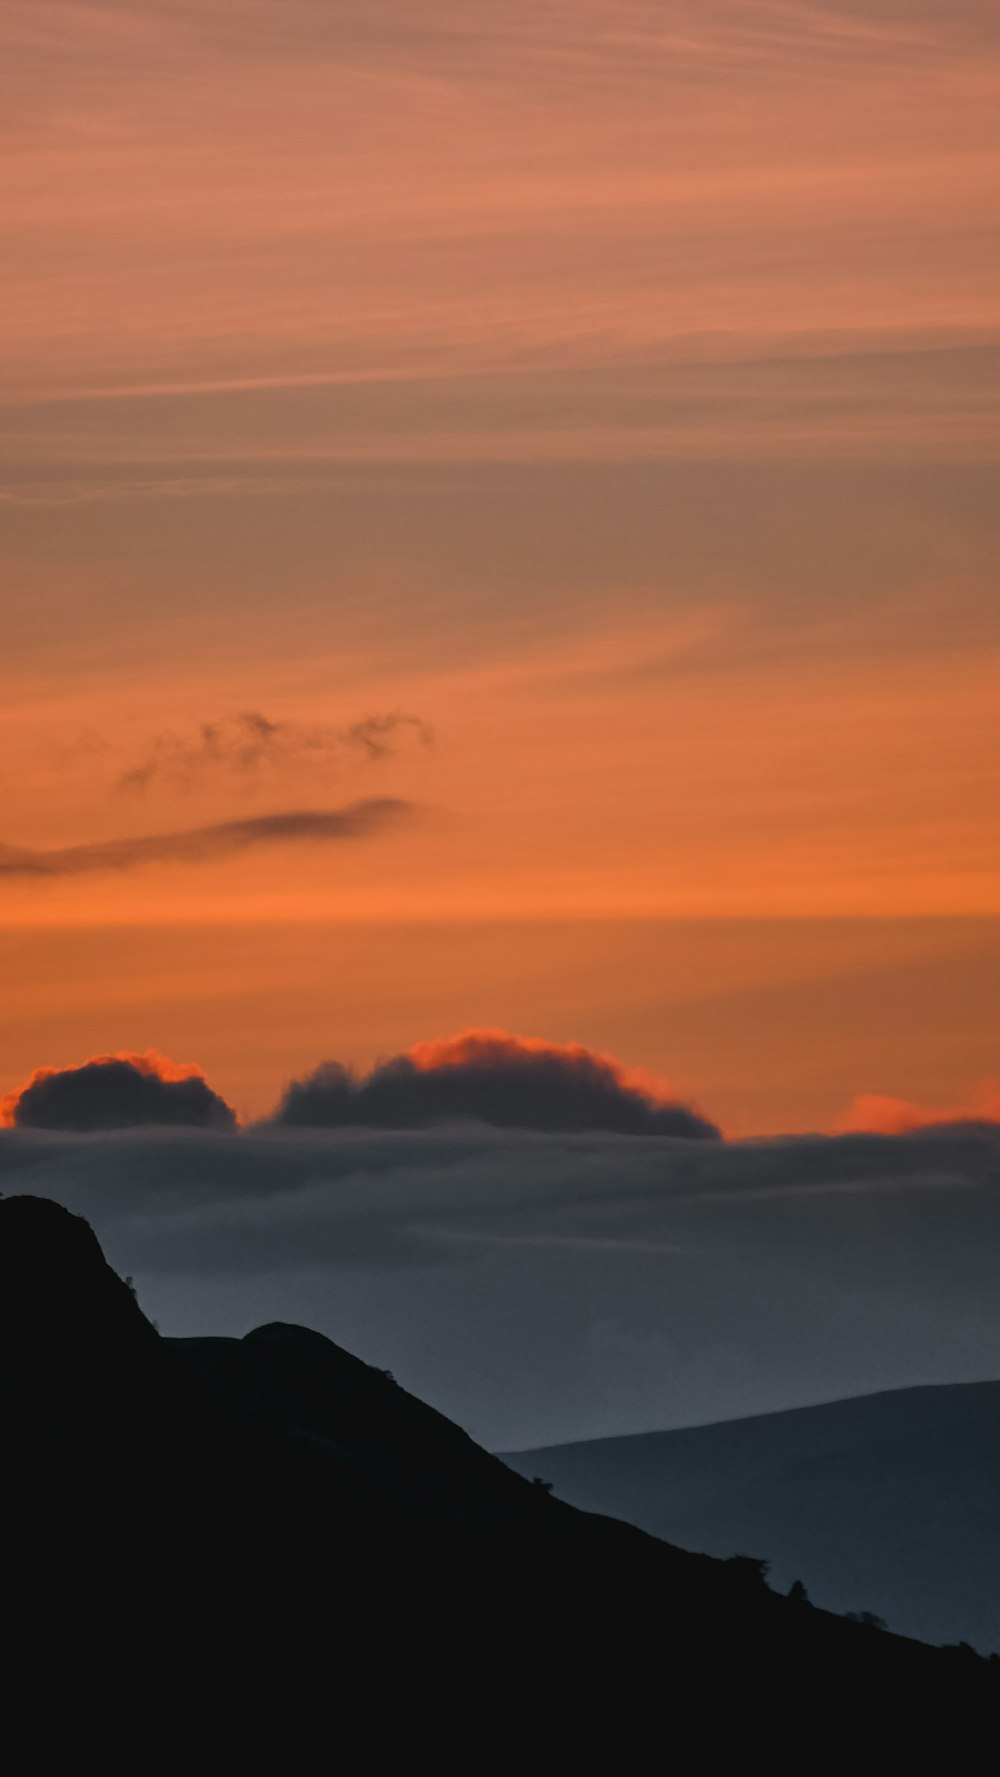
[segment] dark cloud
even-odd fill
[[[484,1029],[421,1045],[378,1066],[360,1078],[336,1062],[324,1062],[312,1075],[289,1085],[273,1120],[281,1126],[331,1128],[355,1125],[412,1130],[457,1121],[475,1121],[498,1127],[549,1131],[604,1130],[631,1135],[718,1138],[720,1131],[689,1107],[657,1095],[648,1081],[630,1073],[614,1059],[575,1045],[560,1045]]]
[[[408,738],[425,748],[433,744],[433,730],[422,719],[402,711],[369,715],[345,727],[322,723],[312,724],[292,719],[273,719],[258,711],[244,711],[199,725],[191,735],[163,732],[151,742],[143,757],[118,778],[117,789],[139,794],[158,781],[176,788],[189,788],[207,776],[220,774],[248,778],[283,769],[313,769],[329,775],[350,759],[376,763],[396,753]]]
[[[0,1101],[0,1120],[12,1127],[84,1133],[152,1125],[165,1126],[177,1125],[202,1129],[235,1129],[236,1121],[233,1111],[194,1068],[179,1067],[152,1051],[142,1055],[98,1056],[73,1069],[38,1069],[24,1087]]]
[[[296,810],[179,831],[105,841],[50,850],[33,850],[0,845],[0,877],[52,878],[126,870],[161,862],[199,863],[235,854],[268,844],[310,841],[321,843],[367,837],[415,812],[414,805],[395,798],[364,800],[336,810]]]

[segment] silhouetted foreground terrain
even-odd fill
[[[406,1742],[413,1763],[457,1740],[462,1768],[480,1769],[503,1734],[536,1764],[556,1735],[560,1760],[606,1735],[618,1768],[635,1768],[648,1734],[667,1735],[674,1756],[696,1735],[699,1752],[744,1736],[757,1716],[773,1729],[815,1709],[859,1725],[873,1707],[895,1735],[933,1714],[948,1722],[954,1756],[997,1696],[996,1667],[967,1654],[930,1649],[796,1604],[767,1590],[753,1568],[686,1554],[624,1525],[574,1511],[485,1453],[448,1421],[319,1335],[283,1324],[258,1329],[244,1339],[162,1340],[125,1285],[107,1266],[89,1225],[48,1201],[24,1197],[0,1201],[0,1339],[5,1437],[4,1560],[7,1704],[31,1701],[35,1759],[46,1735],[70,1733],[79,1756],[99,1745],[113,1762],[144,1770],[178,1735],[196,1765],[214,1755],[226,1763],[277,1732],[287,1767],[294,1743],[321,1735],[321,1760],[363,1770],[387,1739]]]
[[[815,1603],[836,1611],[871,1609],[899,1632],[935,1642],[969,1641],[983,1652],[1000,1649],[1000,1382],[908,1389],[803,1409],[675,1431],[590,1441],[519,1453],[505,1458],[518,1473],[545,1476],[560,1496],[586,1510],[612,1513],[662,1538],[721,1557],[747,1549],[771,1561],[770,1583],[785,1591],[799,1577]]]

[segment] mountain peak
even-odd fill
[[[30,1342],[37,1360],[44,1351],[58,1348],[61,1364],[77,1367],[93,1359],[97,1349],[118,1359],[137,1344],[150,1347],[158,1337],[140,1310],[131,1289],[108,1264],[90,1223],[45,1197],[17,1196],[0,1200],[0,1340]]]

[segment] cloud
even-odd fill
[[[169,730],[154,737],[140,760],[119,776],[117,789],[139,794],[158,781],[176,788],[189,788],[207,776],[221,775],[249,778],[273,771],[312,769],[328,774],[350,759],[376,763],[396,753],[406,737],[426,748],[433,745],[433,729],[419,717],[399,710],[365,717],[345,727],[286,719],[273,719],[258,711],[245,711],[199,724],[193,735],[179,735]]]
[[[425,748],[434,745],[434,730],[420,718],[401,712],[391,712],[387,714],[368,716],[356,722],[343,732],[343,745],[359,750],[369,760],[379,760],[390,755],[395,749],[395,742],[401,730],[409,730]]]
[[[555,1131],[604,1130],[633,1135],[666,1135],[700,1139],[717,1138],[720,1132],[690,1107],[673,1101],[645,1075],[627,1070],[618,1060],[574,1044],[563,1045],[489,1029],[476,1029],[450,1038],[417,1044],[406,1053],[379,1064],[367,1076],[356,1076],[338,1062],[327,1062],[287,1088],[273,1120],[280,1126],[330,1128],[359,1125],[387,1128],[423,1128],[458,1121],[477,1121],[498,1127]]]
[[[860,1131],[900,1134],[926,1127],[983,1122],[1000,1122],[1000,1080],[983,1080],[964,1102],[947,1107],[934,1107],[887,1095],[865,1094],[857,1096],[838,1122],[838,1129],[845,1132]]]
[[[264,845],[309,841],[322,843],[367,837],[416,812],[412,804],[396,799],[367,799],[335,810],[295,810],[179,831],[92,843],[50,850],[26,849],[0,845],[0,878],[52,878],[129,870],[148,864],[165,862],[200,863],[236,854]]]
[[[0,1124],[9,1127],[81,1132],[131,1128],[148,1125],[176,1125],[204,1129],[235,1129],[234,1111],[207,1084],[198,1067],[175,1063],[151,1050],[141,1054],[99,1055],[74,1068],[37,1068],[23,1088],[0,1099]]]
[[[115,1269],[136,1276],[141,1302],[169,1334],[238,1333],[271,1318],[310,1324],[383,1367],[498,1449],[702,1421],[912,1384],[1000,1376],[1000,1131],[995,1127],[732,1143],[625,1137],[601,1131],[549,1134],[455,1125],[426,1131],[257,1129],[238,1135],[189,1129],[131,1130],[84,1136],[19,1128],[0,1132],[0,1191],[49,1195],[92,1222]]]

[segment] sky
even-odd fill
[[[37,1069],[69,1070],[61,1104],[92,1057],[148,1057],[129,1103],[164,1102],[156,1081],[205,1077],[232,1124],[255,1126],[325,1062],[357,1073],[477,1030],[583,1048],[659,1106],[683,1106],[734,1142],[905,1130],[1000,1116],[1000,755],[996,690],[1000,677],[1000,13],[984,0],[425,0],[8,0],[1,15],[0,512],[5,693],[0,711],[0,1093],[12,1106]]]
[[[991,991],[1000,965],[997,531],[1000,21],[987,2],[504,0],[504,4],[229,0],[11,0],[3,15],[0,523],[5,572],[0,944],[15,1006],[0,1042],[0,1080],[10,1090],[35,1067],[154,1047],[211,1068],[244,1117],[260,1116],[294,1070],[329,1053],[356,1065],[468,1026],[496,1026],[619,1051],[704,1099],[733,1134],[832,1126],[858,1094],[969,1103],[997,1066]],[[352,811],[357,843],[288,818]]]

